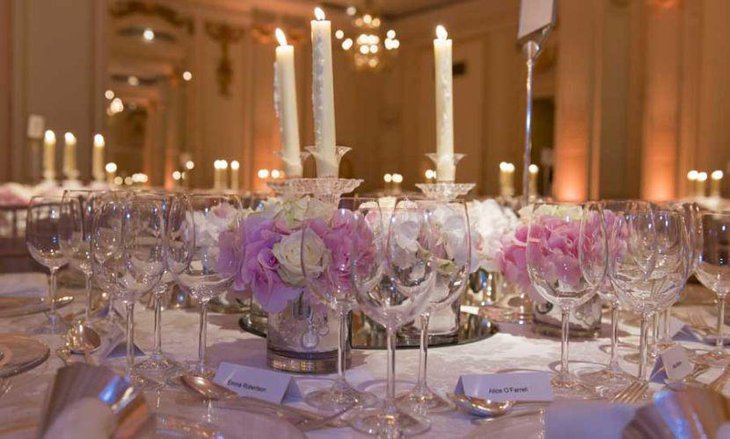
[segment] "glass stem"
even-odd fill
[[[208,300],[203,300],[205,301],[201,301],[201,312],[199,334],[198,364],[197,369],[202,374],[205,370],[206,351],[207,337],[207,320],[208,304]]]
[[[420,337],[420,345],[419,368],[418,382],[416,388],[422,392],[426,392],[427,386],[427,381],[428,367],[427,363],[428,359],[428,334],[430,319],[430,312],[425,312],[420,317],[421,330]]]
[[[560,374],[563,380],[567,380],[569,377],[569,332],[570,312],[570,308],[562,308],[561,317],[562,328],[561,335],[561,369]]]
[[[48,292],[49,306],[49,317],[52,322],[56,322],[56,301],[55,303],[57,284],[57,274],[58,268],[50,268],[49,288]]]
[[[655,355],[658,348],[659,335],[660,317],[660,311],[653,315],[652,322],[652,355]]]
[[[345,374],[346,364],[346,348],[348,340],[347,313],[340,311],[338,314],[338,334],[339,338],[337,364],[337,377],[333,387],[339,387],[346,386]]]
[[[641,321],[639,354],[640,352],[638,376],[637,376],[640,381],[646,381],[648,353],[648,345],[650,317],[648,314],[642,314]]]
[[[389,327],[387,330],[387,349],[388,353],[387,358],[387,383],[385,401],[385,405],[384,405],[386,414],[393,414],[397,413],[397,410],[395,402],[395,364],[396,342],[396,332],[394,328]]]
[[[162,305],[162,294],[154,294],[154,326],[153,331],[154,343],[153,350],[150,356],[152,359],[157,360],[161,357],[161,327]]]
[[[663,319],[662,317],[663,322],[662,331],[662,340],[663,344],[668,344],[671,342],[670,331],[671,311],[671,307],[668,307],[663,313]]]
[[[91,312],[92,304],[92,298],[91,277],[91,273],[85,273],[85,285],[84,283],[85,288],[86,300],[85,321],[88,322],[90,321]]]
[[[616,371],[620,370],[618,357],[619,357],[617,348],[618,342],[618,327],[620,308],[617,303],[611,303],[611,351],[610,355],[609,370]]]
[[[126,303],[126,337],[127,341],[126,350],[126,364],[127,368],[126,372],[127,376],[131,376],[134,365],[134,311],[135,302],[133,300]]]
[[[722,354],[724,351],[724,344],[723,329],[724,325],[725,305],[725,295],[718,295],[717,299],[718,305],[717,335],[716,342],[716,349],[715,349],[718,354]]]

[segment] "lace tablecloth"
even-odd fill
[[[560,341],[539,336],[526,327],[502,325],[499,333],[485,340],[467,345],[434,348],[429,351],[429,381],[432,387],[442,392],[452,391],[460,374],[486,373],[509,369],[549,370],[556,365],[560,355]],[[51,358],[38,368],[12,379],[10,391],[0,398],[0,419],[7,420],[0,429],[0,437],[33,437],[31,432],[14,430],[14,426],[37,419],[42,409],[47,387],[57,368],[64,365],[54,352],[62,344],[59,337],[40,335],[51,348]],[[472,422],[473,417],[454,411],[432,416],[432,428],[423,438],[482,437],[542,437],[544,429],[541,415],[502,418],[480,426]],[[266,368],[266,340],[239,330],[237,315],[211,314],[208,333],[209,361],[213,366],[224,361]],[[193,310],[181,311],[166,311],[163,315],[163,345],[166,352],[179,361],[193,360],[197,354],[198,314]],[[379,395],[384,393],[386,351],[357,349],[353,354],[353,368],[347,373],[353,383]],[[603,338],[589,341],[572,341],[570,355],[575,367],[586,366],[580,362],[605,363],[608,359],[607,322],[604,318]],[[413,385],[417,373],[418,350],[411,349],[397,351],[398,390],[402,391]],[[151,347],[153,313],[139,305],[135,314],[137,343],[144,351]],[[22,318],[0,319],[0,332],[23,332],[45,317],[36,315]],[[211,410],[204,410],[187,415],[192,420],[224,425],[230,412],[223,415]],[[315,431],[307,436],[314,438],[367,437],[347,428]],[[328,385],[332,377],[297,376],[298,383],[305,392],[309,389]],[[150,393],[148,401],[162,412],[182,413],[169,399]],[[637,343],[636,327],[626,325],[622,331],[622,342]],[[679,314],[692,310],[703,311],[708,322],[712,321],[706,307],[694,306],[679,308]],[[711,370],[700,377],[701,381],[710,381],[719,374],[720,370]],[[635,374],[636,365],[621,361],[625,370]],[[301,400],[290,403],[307,408]],[[692,346],[707,349],[707,345]],[[622,355],[630,351],[621,349]]]

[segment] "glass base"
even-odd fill
[[[626,362],[633,364],[639,364],[640,360],[640,352],[635,352],[633,353],[624,355],[623,358]],[[653,365],[657,358],[657,352],[652,349],[647,354],[648,363]]]
[[[206,378],[212,379],[216,373],[216,369],[213,368],[206,365],[201,366],[198,361],[192,361],[186,363],[186,367],[184,369],[189,373]]]
[[[160,353],[145,360],[136,365],[137,369],[143,372],[149,372],[166,376],[174,374],[177,371],[182,368],[181,364]]]
[[[558,398],[567,399],[598,399],[598,394],[592,389],[584,384],[572,373],[568,374],[558,373],[553,375],[551,382],[555,396]]]
[[[398,405],[404,409],[422,416],[434,413],[441,413],[453,410],[455,407],[449,400],[440,396],[427,386],[418,387],[405,394],[398,397]]]
[[[351,427],[357,431],[382,438],[394,439],[421,434],[429,430],[431,425],[430,420],[409,412],[397,407],[381,407],[377,408],[362,408],[352,411],[345,419]]]
[[[61,335],[65,335],[70,327],[70,325],[56,313],[48,313],[47,316],[48,317],[46,321],[40,325],[31,329],[29,332],[33,334],[42,334]]]
[[[635,378],[635,377],[621,370],[614,370],[606,367],[605,369],[583,373],[578,376],[579,381],[586,387],[593,389],[602,398],[610,398],[630,384]]]
[[[376,396],[370,393],[357,390],[345,383],[345,388],[336,387],[334,386],[328,389],[318,390],[308,393],[304,398],[306,403],[321,410],[328,411],[340,411],[348,408],[355,404],[365,407],[374,405],[378,400]]]
[[[705,365],[712,367],[724,367],[730,363],[730,355],[726,351],[722,350],[720,351],[714,350],[698,356],[694,358],[694,363]]]

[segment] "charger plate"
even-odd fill
[[[0,318],[4,318],[20,316],[38,313],[45,312],[50,310],[50,305],[47,301],[40,297],[6,297],[4,296],[0,298]],[[73,302],[74,298],[70,296],[57,297],[55,301],[56,310],[66,306]]]
[[[50,349],[46,344],[32,337],[18,334],[0,334],[0,351],[3,355],[0,359],[0,378],[7,378],[30,370],[43,363],[49,357]]]

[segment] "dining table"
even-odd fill
[[[560,339],[539,334],[529,325],[500,322],[493,336],[471,343],[429,349],[429,384],[442,395],[453,391],[461,375],[523,370],[550,371],[559,368]],[[58,369],[65,363],[55,352],[65,343],[60,335],[32,335],[49,346],[51,354],[43,364],[29,371],[9,378],[8,389],[0,398],[0,437],[13,438],[35,437],[36,431],[28,426],[37,424],[42,415],[49,388]],[[452,438],[469,437],[492,438],[537,438],[546,436],[546,415],[556,403],[581,405],[581,401],[556,401],[541,410],[520,416],[516,414],[485,421],[457,410],[430,415],[431,427],[421,438]],[[156,416],[174,416],[196,426],[204,425],[226,437],[245,437],[247,417],[239,409],[219,408],[197,397],[181,386],[167,384],[163,388],[145,393],[146,401]],[[266,339],[243,330],[239,324],[240,314],[211,314],[209,318],[207,362],[214,367],[224,362],[266,369]],[[182,364],[197,358],[199,314],[194,307],[186,309],[165,309],[162,319],[163,352]],[[385,393],[386,351],[381,349],[352,349],[347,379],[357,387],[382,397]],[[604,313],[600,334],[592,339],[571,341],[570,347],[571,366],[576,372],[588,368],[598,369],[609,360],[608,314]],[[710,326],[715,318],[711,313],[713,294],[694,283],[673,310],[674,317],[686,320],[690,314],[700,315]],[[404,392],[416,382],[418,362],[418,349],[398,349],[396,355],[396,374],[397,392]],[[623,357],[634,352],[638,343],[638,320],[627,314],[620,326],[620,364],[628,373],[636,374],[637,366]],[[336,375],[317,375],[293,374],[301,393],[285,395],[284,404],[315,411],[305,403],[301,395],[315,389],[329,386]],[[153,311],[145,306],[137,306],[135,312],[135,343],[144,353],[152,348]],[[0,319],[0,333],[25,333],[46,318],[43,313]],[[363,438],[367,436],[347,427],[318,429],[305,434],[289,428],[292,437],[327,438]],[[63,315],[81,312],[84,301],[82,289],[62,287],[60,294],[75,295],[75,302],[59,311]],[[124,355],[112,355],[94,360],[123,371]],[[722,371],[716,368],[699,375],[698,382],[710,382]],[[681,342],[690,350],[708,350],[712,346],[699,342]],[[653,382],[651,390],[661,390],[665,385]],[[479,307],[464,307],[463,311],[480,312]]]

